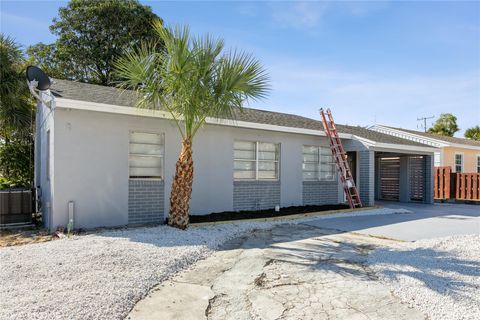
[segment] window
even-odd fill
[[[455,172],[462,173],[463,171],[463,154],[455,154]]]
[[[50,138],[50,130],[47,130],[46,135],[46,176],[47,180],[50,180],[50,150],[51,148],[50,143],[51,145]]]
[[[434,167],[440,167],[441,165],[441,156],[440,152],[435,152],[434,155]]]
[[[130,132],[129,157],[129,174],[130,178],[152,178],[163,179],[164,152],[164,138],[163,134],[136,132]]]
[[[480,173],[480,155],[477,155],[477,173]]]
[[[234,180],[277,180],[279,176],[279,144],[260,142],[239,141],[235,141],[234,146]]]
[[[308,146],[303,146],[303,181],[331,181],[335,180],[335,175],[336,167],[330,148],[326,147]]]

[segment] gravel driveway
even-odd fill
[[[28,245],[0,248],[0,319],[122,319],[129,312],[136,302],[145,296],[151,288],[198,260],[207,257],[221,244],[230,239],[254,229],[265,229],[282,222],[241,222],[207,227],[193,227],[183,231],[164,226],[149,228],[140,228],[111,231]],[[342,213],[314,218],[294,220],[298,222],[314,219],[328,219],[340,216],[363,215],[384,215],[405,210],[376,209],[351,213]]]
[[[393,293],[411,306],[419,309],[426,313],[433,320],[475,320],[480,319],[480,235],[472,235],[458,236],[436,239],[423,240],[412,243],[399,243],[387,248],[378,250],[369,256],[368,260],[370,267],[374,270],[381,280],[389,286]]]
[[[140,299],[144,298],[151,289],[199,260],[226,251],[218,251],[218,246],[241,235],[251,237],[255,235],[251,230],[258,229],[269,230],[277,225],[300,224],[311,221],[335,219],[340,216],[366,215],[380,215],[409,212],[401,209],[377,209],[352,213],[330,215],[284,222],[243,222],[202,227],[192,227],[185,232],[165,226],[110,231],[35,244],[12,247],[0,248],[0,319],[123,319]],[[222,262],[213,260],[215,264],[204,272],[213,276],[216,268],[223,268]],[[264,263],[257,265],[248,263],[247,268],[263,267]],[[298,233],[299,238],[308,236]],[[260,302],[265,297],[257,296]],[[267,271],[265,281],[269,280]],[[466,278],[461,281],[470,281]]]
[[[107,232],[23,246],[2,248],[0,252],[0,319],[121,319],[127,314],[136,301],[140,299],[156,284],[194,262],[209,255],[213,249],[226,240],[252,227],[248,224],[226,225],[208,228],[192,228],[185,232],[165,226]]]

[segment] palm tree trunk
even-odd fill
[[[182,141],[182,150],[176,164],[176,171],[172,186],[170,198],[170,210],[168,224],[171,226],[183,229],[187,228],[189,221],[189,203],[192,191],[193,175],[192,143],[191,139],[186,139]]]

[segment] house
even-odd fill
[[[409,140],[418,142],[432,146],[440,149],[435,153],[434,160],[434,167],[446,166],[451,167],[452,172],[467,173],[480,173],[480,141],[454,137],[443,136],[435,134],[411,130],[380,125],[374,125],[372,130]]]
[[[181,146],[178,130],[165,111],[134,108],[135,94],[113,88],[56,79],[50,90],[56,98],[52,103],[39,102],[36,120],[35,181],[41,189],[45,226],[51,229],[66,225],[73,217],[75,228],[87,228],[163,222],[169,211],[169,196],[175,165]],[[194,157],[195,173],[190,210],[194,216],[213,212],[251,210],[302,205],[344,203],[344,198],[321,122],[300,116],[245,108],[235,119],[207,119],[207,124],[197,135],[194,142]],[[433,155],[437,149],[425,144],[359,127],[337,125],[364,205],[373,206],[377,198],[396,201],[433,203]]]

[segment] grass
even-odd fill
[[[48,232],[48,230],[43,229],[29,228],[31,229],[15,230],[0,230],[0,247],[4,247],[22,245],[34,243],[44,242],[52,240],[56,238]]]

